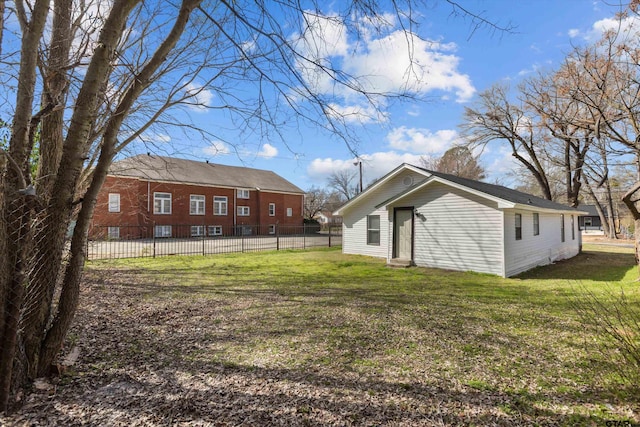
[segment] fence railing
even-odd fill
[[[294,249],[304,249],[316,247],[342,246],[342,226],[333,226],[323,229],[316,225],[291,226],[287,225],[248,225],[226,226],[194,225],[170,225],[140,226],[116,225],[114,226],[93,226],[90,232],[86,250],[87,259],[92,260],[115,258],[128,258],[151,257],[174,255],[206,255],[226,253]]]

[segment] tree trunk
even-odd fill
[[[640,212],[637,207],[637,202],[640,201],[638,197],[640,194],[640,180],[624,195],[622,200],[628,208],[631,213],[634,220],[635,252],[635,259],[638,266],[640,276]]]

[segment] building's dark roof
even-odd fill
[[[305,194],[302,190],[282,177],[271,171],[249,168],[223,165],[183,159],[150,155],[138,155],[112,163],[109,173],[113,175],[139,178],[155,181],[164,181],[216,186],[253,189],[258,188],[264,191],[270,191]]]
[[[452,175],[420,168],[433,175],[444,179],[501,199],[516,203],[546,209],[563,210],[574,209],[569,206],[532,195],[502,186],[464,178]]]
[[[584,204],[586,205],[581,205],[580,204],[579,209],[583,211],[588,212],[588,214],[583,216],[590,216],[597,217],[599,216],[595,205],[588,205]],[[604,212],[604,213],[606,217],[606,212]]]

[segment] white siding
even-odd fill
[[[504,211],[505,235],[505,254],[506,276],[513,276],[537,266],[546,265],[555,261],[572,257],[579,253],[580,245],[580,233],[577,227],[577,216],[574,215],[574,233],[575,239],[572,239],[571,224],[571,214],[565,214],[565,242],[561,243],[560,213],[539,213],[540,235],[533,236],[533,212],[509,209]],[[515,240],[515,213],[522,214],[522,240]]]
[[[415,184],[427,178],[410,170],[406,170],[391,179],[379,188],[370,191],[363,195],[364,199],[343,213],[343,253],[358,254],[387,258],[390,252],[390,221],[386,208],[375,209],[374,207],[404,190],[408,187],[403,181],[405,177],[412,176]],[[380,215],[380,245],[367,245],[367,215]]]
[[[433,183],[416,195],[411,197],[411,202],[424,218],[416,217],[414,223],[414,261],[416,265],[463,271],[472,271],[503,275],[503,257],[502,212],[497,209],[496,203],[460,190],[438,183]],[[396,205],[401,206],[403,201],[401,200]]]

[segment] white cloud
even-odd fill
[[[439,130],[434,133],[428,129],[416,128],[408,128],[403,126],[394,129],[387,135],[387,139],[391,148],[423,154],[441,154],[453,145],[458,139],[458,133],[454,130]]]
[[[306,13],[304,16],[307,27],[294,41],[297,49],[308,61],[301,60],[296,64],[306,83],[319,93],[331,95],[343,99],[346,109],[351,105],[360,105],[364,104],[362,95],[357,90],[336,83],[329,69],[339,69],[356,79],[360,90],[375,93],[407,93],[417,95],[423,95],[434,92],[442,92],[455,95],[457,102],[467,102],[476,92],[469,76],[458,71],[461,58],[455,54],[458,45],[441,41],[425,40],[414,34],[408,34],[400,30],[394,30],[389,25],[398,23],[393,17],[383,16],[379,18],[384,24],[375,27],[387,32],[380,37],[380,32],[366,30],[369,23],[363,22],[365,37],[349,40],[346,26],[337,16]],[[315,64],[321,64],[327,68],[323,69]],[[384,117],[370,116],[379,119]]]
[[[267,143],[265,143],[257,154],[260,157],[266,158],[270,158],[275,157],[278,153],[278,152],[277,148]]]
[[[570,29],[568,32],[568,36],[572,38],[578,37],[580,34],[580,30],[578,29]]]
[[[142,142],[149,143],[166,143],[171,142],[172,139],[170,135],[165,134],[151,133],[144,133],[139,136],[139,138]]]
[[[228,145],[221,141],[211,141],[211,144],[203,149],[203,153],[213,156],[230,154],[231,150],[229,149]]]
[[[212,92],[203,86],[199,86],[192,83],[188,83],[185,88],[186,95],[192,97],[186,102],[189,102],[189,108],[194,111],[203,112],[207,110],[207,107],[211,106],[211,102],[214,96]]]
[[[407,163],[419,166],[421,154],[399,153],[393,151],[387,152],[378,152],[371,154],[360,155],[363,165],[363,181],[365,185],[373,180],[383,176],[398,166],[403,163]],[[333,172],[344,171],[351,171],[355,174],[358,170],[357,165],[353,165],[358,161],[354,158],[346,160],[327,158],[317,158],[312,161],[307,170],[309,177],[320,185],[324,185],[327,179]]]

